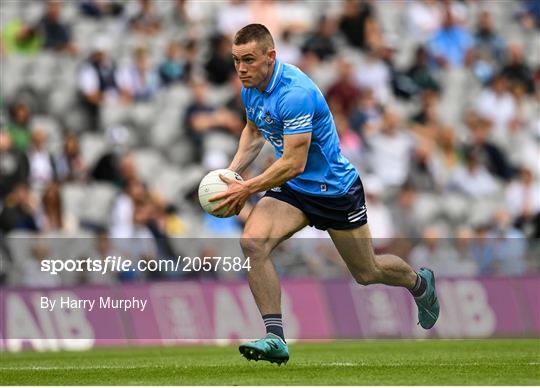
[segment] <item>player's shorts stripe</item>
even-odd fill
[[[357,215],[365,211],[366,210],[359,210],[357,211],[353,211],[355,212],[348,213],[348,216],[349,218]]]
[[[348,216],[348,220],[350,221],[354,219],[356,219],[354,220],[361,218],[364,214],[365,216],[366,211],[365,209],[355,214],[350,215]]]
[[[350,222],[355,222],[363,218],[365,216],[363,215],[347,220]]]

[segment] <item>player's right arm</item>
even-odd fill
[[[248,166],[253,162],[260,152],[265,142],[265,140],[255,123],[254,123],[248,119],[246,125],[241,134],[238,149],[231,163],[228,168],[229,169],[241,174],[245,171]]]

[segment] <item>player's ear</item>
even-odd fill
[[[272,64],[275,62],[276,58],[276,50],[273,48],[269,48],[267,52],[267,56],[268,64]]]

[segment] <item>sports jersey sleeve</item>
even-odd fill
[[[248,92],[246,88],[242,88],[241,92],[241,96],[243,103],[245,107],[246,115],[247,120],[254,122],[255,122],[254,112],[253,109],[250,109],[249,99],[248,94]]]
[[[283,124],[283,134],[288,135],[301,133],[312,132],[312,123],[314,112],[314,104],[312,99],[307,90],[300,88],[293,88],[284,95],[279,104],[279,111]]]

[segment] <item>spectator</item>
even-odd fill
[[[216,131],[238,135],[238,117],[235,112],[225,109],[218,109],[210,105],[207,98],[207,84],[202,80],[196,79],[191,82],[193,97],[193,101],[187,108],[184,115],[185,119],[185,126],[196,151],[195,153],[199,159],[203,157],[203,144],[205,136]]]
[[[109,50],[110,42],[105,37],[97,37],[91,55],[83,64],[78,76],[78,87],[80,94],[81,105],[87,117],[87,130],[96,131],[100,129],[99,121],[101,108],[104,102],[117,100],[120,96],[120,92],[118,86],[118,76],[115,61],[109,58]],[[126,102],[128,97],[124,94],[123,98]]]
[[[419,111],[411,117],[411,121],[413,122],[420,135],[431,140],[435,140],[438,128],[442,125],[439,116],[439,95],[435,91],[427,89],[421,95],[421,106]]]
[[[87,167],[80,152],[79,139],[77,135],[73,133],[69,133],[64,138],[63,153],[56,158],[55,163],[58,180],[63,182],[68,181],[81,181],[85,179],[87,174]]]
[[[111,210],[110,229],[110,235],[114,238],[129,238],[134,236],[134,219],[135,209],[138,203],[143,203],[148,200],[148,192],[142,183],[135,179],[130,179],[125,184],[123,192],[118,195],[114,202]]]
[[[313,13],[311,8],[306,6],[304,2],[297,0],[287,0],[278,2],[278,20],[280,21],[280,25],[283,30],[287,29],[296,34],[304,34],[312,30],[313,26],[313,21],[316,20],[316,15]],[[272,34],[276,37],[280,35]]]
[[[20,101],[10,106],[9,115],[10,120],[8,124],[7,129],[14,147],[19,150],[25,152],[28,150],[31,140],[31,131],[30,124],[32,113],[31,115],[30,107],[24,102]]]
[[[64,223],[62,212],[62,199],[58,184],[53,182],[48,185],[44,190],[41,200],[42,210],[42,219],[40,223],[40,229],[45,232],[52,231],[58,231],[63,229]]]
[[[531,170],[526,167],[522,167],[519,174],[506,188],[505,198],[506,200],[506,208],[511,216],[515,226],[519,229],[529,238],[540,238],[540,185],[537,180],[535,181]]]
[[[442,67],[462,67],[465,65],[473,47],[474,41],[472,35],[463,27],[457,24],[454,16],[451,10],[447,8],[444,12],[443,25],[428,42],[428,49],[438,65]]]
[[[465,154],[466,165],[458,167],[454,172],[449,183],[449,187],[451,190],[455,190],[467,196],[477,199],[493,196],[499,193],[500,186],[493,176],[489,172],[481,163],[478,156],[470,149],[468,149]]]
[[[343,155],[356,167],[361,171],[366,171],[365,147],[359,135],[354,131],[350,127],[347,117],[339,113],[334,113],[334,119],[340,142],[340,147]]]
[[[409,134],[405,133],[400,127],[400,119],[396,111],[392,108],[387,108],[384,113],[382,126],[380,131],[367,137],[369,149],[369,160],[372,171],[382,182],[384,187],[389,188],[396,188],[401,186],[405,181],[408,175],[410,167],[410,159],[413,146],[413,141]]]
[[[503,180],[508,181],[514,175],[514,170],[503,151],[495,144],[489,140],[489,137],[491,124],[488,120],[480,118],[473,119],[469,122],[471,134],[471,139],[469,143],[471,148],[469,151],[475,154],[480,161],[488,170],[493,175]]]
[[[156,13],[153,4],[152,0],[138,0],[138,6],[132,17],[130,18],[129,23],[130,30],[136,33],[147,35],[151,36],[157,34],[161,29],[161,21],[159,17]]]
[[[170,41],[167,47],[166,57],[159,66],[159,71],[160,79],[162,84],[168,86],[170,85],[186,79],[188,72],[188,67],[184,57],[182,44],[178,41]]]
[[[11,138],[7,131],[3,130],[0,130],[0,202],[15,188],[17,184],[27,182],[29,175],[29,163],[25,154],[12,146]]]
[[[242,84],[239,78],[235,75],[232,75],[229,81],[230,88],[233,92],[233,95],[228,99],[223,108],[224,114],[228,116],[228,120],[225,120],[225,128],[232,134],[239,137],[242,131],[247,123],[245,115],[245,108],[241,96]]]
[[[435,78],[434,73],[428,65],[428,53],[424,46],[418,46],[415,52],[414,61],[409,69],[407,69],[404,75],[409,83],[407,88],[403,87],[402,89],[406,90],[410,96],[414,96],[425,90],[430,90],[438,92],[440,91],[440,86]]]
[[[519,14],[520,21],[522,25],[525,29],[530,30],[535,28],[540,30],[540,3],[536,0],[522,0],[522,8]]]
[[[326,94],[326,98],[331,111],[335,114],[338,113],[342,113],[347,116],[349,116],[358,103],[360,95],[360,90],[354,81],[354,69],[352,64],[347,58],[340,58],[338,62],[338,73],[337,80],[331,85]]]
[[[62,275],[60,274],[53,275],[47,272],[41,271],[41,261],[49,258],[50,253],[50,249],[47,244],[45,239],[38,239],[33,245],[31,249],[32,253],[31,257],[25,260],[23,265],[22,274],[21,285],[25,287],[34,288],[41,288],[39,287],[47,288],[58,287],[62,285]]]
[[[345,37],[349,45],[350,45],[358,49],[365,50],[367,46],[365,33],[368,20],[374,18],[374,11],[372,6],[368,1],[350,0],[345,0],[343,7],[343,12],[338,22],[338,28]]]
[[[415,41],[422,42],[426,41],[434,34],[438,31],[442,24],[443,14],[440,3],[436,0],[413,0],[407,10],[408,32],[414,39]]]
[[[533,70],[526,64],[522,44],[517,42],[511,42],[507,48],[507,59],[501,73],[506,77],[510,84],[519,84],[524,87],[528,94],[532,94],[534,91],[534,87]]]
[[[382,121],[383,112],[383,108],[376,100],[374,93],[371,89],[360,90],[359,102],[357,106],[350,115],[350,120],[351,128],[358,133],[365,140],[367,136],[378,131]]]
[[[425,140],[419,142],[416,145],[413,152],[412,159],[407,180],[417,191],[430,193],[437,192],[441,192],[435,175],[435,169],[433,159],[433,143]]]
[[[452,266],[446,269],[446,273],[451,276],[468,277],[477,276],[479,270],[475,261],[471,254],[471,244],[473,236],[473,231],[467,227],[459,227],[455,233],[454,243],[457,255],[457,262]]]
[[[187,0],[174,0],[174,6],[173,11],[171,16],[171,20],[174,25],[181,26],[187,26],[191,23],[190,19],[189,14],[186,8]]]
[[[484,84],[490,81],[497,71],[504,58],[504,54],[505,44],[503,40],[496,31],[495,28],[492,15],[487,9],[480,13],[478,21],[478,28],[475,35],[474,52],[474,56],[472,68],[477,78]]]
[[[47,0],[45,14],[39,23],[37,27],[39,31],[42,35],[44,40],[43,47],[47,49],[70,54],[76,54],[78,50],[77,46],[72,42],[70,29],[69,26],[61,21],[62,2],[58,0]]]
[[[250,19],[255,20],[259,23],[265,25],[274,37],[282,36],[283,26],[282,20],[280,17],[280,8],[277,1],[271,0],[262,0],[260,1],[248,1],[250,8]]]
[[[493,238],[490,238],[489,231],[490,227],[486,224],[480,224],[475,227],[473,238],[470,245],[470,254],[473,258],[478,268],[478,275],[482,276],[485,275],[490,275],[494,273],[495,252],[496,248]]]
[[[397,237],[404,238],[402,242],[406,244],[421,237],[423,229],[418,214],[419,206],[421,206],[420,198],[421,196],[410,183],[406,182],[400,189],[397,196],[397,200],[392,207],[392,222],[393,222]]]
[[[143,47],[139,47],[134,50],[132,63],[120,69],[118,75],[118,85],[124,95],[128,96],[131,101],[140,102],[148,101],[154,98],[158,91],[160,86],[159,75],[153,68],[150,62],[147,49]]]
[[[41,199],[41,210],[39,220],[40,231],[44,232],[57,231],[73,231],[77,229],[77,222],[71,217],[63,212],[63,208],[62,197],[59,184],[55,182],[51,182],[44,190]]]
[[[391,94],[391,73],[389,67],[381,57],[381,51],[371,49],[367,51],[365,60],[356,67],[356,81],[359,87],[363,89],[368,89],[372,90],[376,99],[377,103],[384,105],[390,102]]]
[[[527,248],[527,243],[522,232],[512,226],[509,214],[506,209],[498,209],[494,215],[492,223],[493,227],[491,231],[491,237],[494,241],[496,248],[495,253],[496,267],[496,272],[499,274],[514,276],[523,275],[526,271],[527,267],[525,259]]]
[[[14,268],[13,258],[11,254],[11,251],[8,246],[6,240],[7,240],[4,236],[0,236],[0,286],[5,287],[8,285],[9,280]]]
[[[96,234],[94,241],[94,247],[92,251],[88,256],[96,260],[104,261],[108,256],[116,256],[111,243],[108,233],[105,229],[100,229]],[[117,283],[116,273],[112,271],[108,271],[104,273],[96,271],[83,272],[83,282],[95,285],[105,285],[110,286]]]
[[[37,206],[35,201],[32,197],[30,189],[27,183],[21,182],[22,183],[17,183],[13,190],[5,198],[2,209],[0,209],[0,231],[5,234],[6,234],[13,230],[26,230],[35,232],[39,231],[37,220]]]
[[[277,50],[279,53],[280,60],[285,63],[287,63],[295,65],[299,65],[302,56],[301,51],[298,47],[298,45],[292,41],[292,32],[289,30],[284,30],[280,38],[276,43]]]
[[[207,73],[207,78],[212,84],[219,85],[223,85],[228,82],[231,76],[235,74],[235,69],[233,60],[230,52],[231,42],[227,36],[223,35],[217,35],[212,38],[211,43],[211,54],[209,59],[204,66]]]
[[[216,17],[217,17],[217,30],[226,36],[230,37],[243,27],[251,22],[251,13],[248,2],[244,0],[230,0],[224,4],[220,4]]]
[[[336,25],[335,20],[325,16],[322,16],[314,33],[311,34],[304,43],[302,47],[302,53],[308,53],[306,52],[314,53],[320,61],[330,60],[335,55],[337,42],[335,40]]]
[[[140,271],[135,261],[150,260],[155,260],[157,257],[157,249],[155,241],[151,232],[147,225],[152,216],[153,208],[151,203],[147,197],[142,200],[137,202],[133,208],[132,221],[129,229],[126,229],[127,234],[122,235],[115,239],[115,251],[120,251],[123,258],[134,258],[133,265],[129,270],[119,274],[119,279],[124,282],[131,282],[154,277],[160,274],[154,273],[144,273]]]
[[[99,159],[90,176],[97,181],[101,181],[108,182],[120,188],[123,188],[127,182],[133,179],[138,181],[139,179],[132,154],[126,151],[122,145],[113,145],[112,150],[108,151]]]
[[[27,155],[29,162],[30,172],[29,181],[32,188],[41,191],[52,181],[56,180],[57,176],[53,155],[48,151],[47,146],[48,135],[40,128],[34,129],[32,134],[31,145],[28,151]]]
[[[476,105],[476,112],[484,118],[489,120],[493,123],[494,137],[498,142],[504,142],[508,135],[508,129],[511,121],[517,114],[515,100],[509,90],[508,80],[503,74],[498,74],[493,79],[488,89],[484,89],[477,98]],[[497,110],[492,108],[497,106]]]
[[[455,172],[463,163],[463,155],[457,143],[455,133],[452,127],[443,127],[437,132],[436,141],[436,147],[434,151],[433,160],[434,175],[437,181],[437,186],[443,189],[446,188]]]
[[[16,19],[6,22],[4,29],[0,31],[0,48],[4,49],[6,55],[14,54],[19,55],[32,56],[40,52],[43,46],[43,38],[36,27],[22,21]]]
[[[79,0],[79,5],[81,13],[85,16],[90,17],[96,19],[101,19],[108,16],[117,17],[121,16],[123,12],[124,7],[120,2],[113,0]]]
[[[422,267],[427,267],[431,269],[436,273],[443,274],[447,274],[452,271],[455,266],[459,265],[457,253],[453,246],[444,239],[440,228],[435,226],[431,226],[424,229],[421,242],[414,247],[409,256],[410,263],[414,270],[418,270]]]

